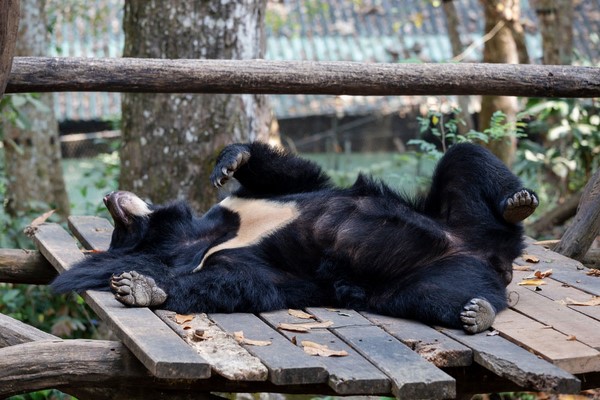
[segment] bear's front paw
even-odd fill
[[[122,303],[128,306],[139,307],[149,307],[161,305],[166,301],[167,295],[156,283],[153,278],[142,275],[134,271],[130,271],[117,275],[112,276],[110,282],[110,286],[117,300]]]
[[[250,157],[250,152],[248,146],[238,144],[236,145],[231,145],[225,148],[218,157],[215,167],[210,177],[212,184],[216,187],[221,187],[228,181],[241,166],[247,163]]]
[[[503,217],[507,222],[515,224],[522,221],[533,213],[540,203],[535,193],[527,189],[522,189],[506,199],[503,210]]]
[[[460,318],[463,323],[463,329],[468,333],[474,334],[486,330],[492,326],[496,313],[494,308],[487,300],[479,298],[472,298],[463,308],[463,310],[460,315]]]

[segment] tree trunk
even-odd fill
[[[541,26],[541,30],[543,51],[543,64],[550,65],[571,64],[573,47],[573,31],[572,27],[573,15],[573,2],[570,0],[535,0],[533,4]]]
[[[519,59],[518,47],[513,35],[513,30],[510,25],[518,22],[520,9],[518,0],[479,0],[484,7],[486,33],[491,31],[499,24],[504,24],[493,37],[485,43],[483,59],[484,63],[496,63],[519,64]],[[506,96],[483,96],[482,100],[480,118],[480,130],[483,131],[489,128],[492,115],[497,111],[502,111],[507,117],[506,124],[514,124],[518,107],[517,98]],[[502,139],[490,142],[487,147],[506,164],[510,166],[513,162],[516,149],[516,139],[514,135],[509,135]]]
[[[271,118],[265,95],[203,94],[123,94],[123,146],[121,150],[121,168],[120,187],[159,203],[176,198],[186,198],[198,212],[205,210],[216,200],[216,191],[209,183],[208,178],[215,158],[220,149],[228,143],[253,140],[268,141]],[[124,22],[125,40],[124,56],[147,58],[254,59],[264,57],[264,30],[265,0],[226,2],[217,0],[191,1],[127,0],[125,4]]]
[[[463,52],[464,48],[463,44],[461,40],[458,27],[460,23],[455,5],[453,0],[442,0],[443,8],[446,19],[448,35],[451,45],[453,56],[455,57],[459,55]],[[470,96],[458,96],[457,99],[458,104],[461,110],[461,117],[465,123],[465,126],[460,125],[459,129],[463,134],[470,131],[474,128],[472,115],[469,110]]]
[[[20,9],[20,0],[5,0],[0,3],[0,100],[4,92],[10,72],[15,49],[16,38],[17,38]]]
[[[39,211],[38,204],[43,203],[55,208],[63,216],[68,216],[69,204],[62,171],[58,125],[55,118],[52,93],[40,94],[38,100],[44,106],[36,105],[29,101],[19,106],[17,111],[23,119],[30,124],[26,129],[17,128],[5,115],[2,123],[5,158],[5,168],[7,176],[6,201],[5,206],[8,213],[14,216],[22,212]],[[21,4],[22,10],[15,56],[46,56],[48,43],[47,36],[46,19],[44,11],[46,0],[23,0]]]

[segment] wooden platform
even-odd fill
[[[403,398],[453,398],[470,393],[523,389],[548,392],[575,393],[586,388],[600,387],[600,306],[566,305],[572,300],[585,302],[600,294],[600,277],[589,276],[580,264],[534,244],[530,244],[525,252],[536,257],[515,260],[517,265],[528,267],[531,271],[516,271],[510,290],[511,308],[499,315],[492,331],[476,335],[467,335],[461,331],[426,326],[417,322],[346,310],[315,308],[303,310],[312,317],[304,319],[284,310],[259,314],[222,314],[179,316],[166,311],[153,312],[144,308],[125,308],[108,293],[88,291],[83,297],[151,374],[141,380],[164,391],[173,388],[203,392],[247,392],[316,393],[332,395],[391,395]],[[37,228],[34,238],[39,250],[60,273],[84,256],[73,237],[58,225],[45,223]],[[70,229],[85,249],[104,250],[108,245],[112,228],[107,220],[94,217],[71,217]],[[306,341],[326,346],[332,351],[343,351],[346,355],[334,357],[312,356],[303,351]],[[535,286],[518,286],[528,274],[551,269],[553,273]],[[301,333],[296,327],[281,324],[322,323]]]

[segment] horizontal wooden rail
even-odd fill
[[[178,93],[245,93],[270,94],[384,95],[500,95],[534,97],[600,97],[600,68],[592,67],[464,63],[460,64],[405,63],[401,64],[334,62],[243,60],[181,60],[114,58],[67,58],[15,57],[5,93],[79,91]]]

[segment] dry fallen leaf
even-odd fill
[[[187,322],[189,322],[193,320],[194,316],[193,314],[187,315],[180,314],[176,314],[175,316],[175,320],[177,324],[181,325]]]
[[[558,239],[554,239],[550,240],[547,240],[537,241],[532,244],[537,245],[538,245],[546,247],[550,247],[555,245],[559,243],[561,241]]]
[[[301,310],[292,309],[288,309],[288,314],[290,314],[292,316],[302,319],[315,319],[315,316],[312,315],[305,312]]]
[[[600,269],[590,269],[587,273],[586,271],[586,275],[600,277]]]
[[[516,264],[512,263],[513,270],[518,271],[529,271],[532,269],[528,266],[523,266]]]
[[[310,355],[326,357],[339,357],[348,356],[347,352],[343,350],[332,350],[328,348],[328,346],[309,341],[303,341],[301,342],[304,352]]]
[[[325,328],[329,327],[333,325],[333,321],[325,321],[323,322],[318,322],[296,323],[280,323],[277,327],[277,329],[292,331],[297,332],[307,332],[312,329],[321,328]]]
[[[545,278],[551,275],[552,275],[553,271],[552,269],[548,269],[548,270],[542,272],[538,270],[535,271],[534,274],[536,278],[541,279]]]
[[[238,332],[234,332],[234,337],[237,342],[241,344],[256,346],[268,346],[272,344],[272,342],[270,341],[254,340],[245,338],[243,332],[244,331],[236,331]]]
[[[569,341],[575,341],[577,340],[576,336],[572,335],[568,336],[566,340]]]
[[[37,227],[46,221],[55,211],[54,209],[49,211],[48,211],[34,219],[29,226],[33,228]]]
[[[562,304],[567,305],[588,306],[599,306],[600,304],[600,296],[594,296],[592,299],[584,302],[580,301],[574,300],[568,297],[563,300],[558,301]]]
[[[494,330],[490,332],[487,332],[486,335],[488,336],[495,336],[499,335],[499,331],[495,330]]]
[[[540,261],[538,257],[534,255],[527,254],[523,254],[522,257],[524,261],[533,263],[537,263]]]
[[[524,279],[523,281],[519,282],[518,281],[518,285],[523,286],[535,286],[546,285],[546,282],[540,279]]]

